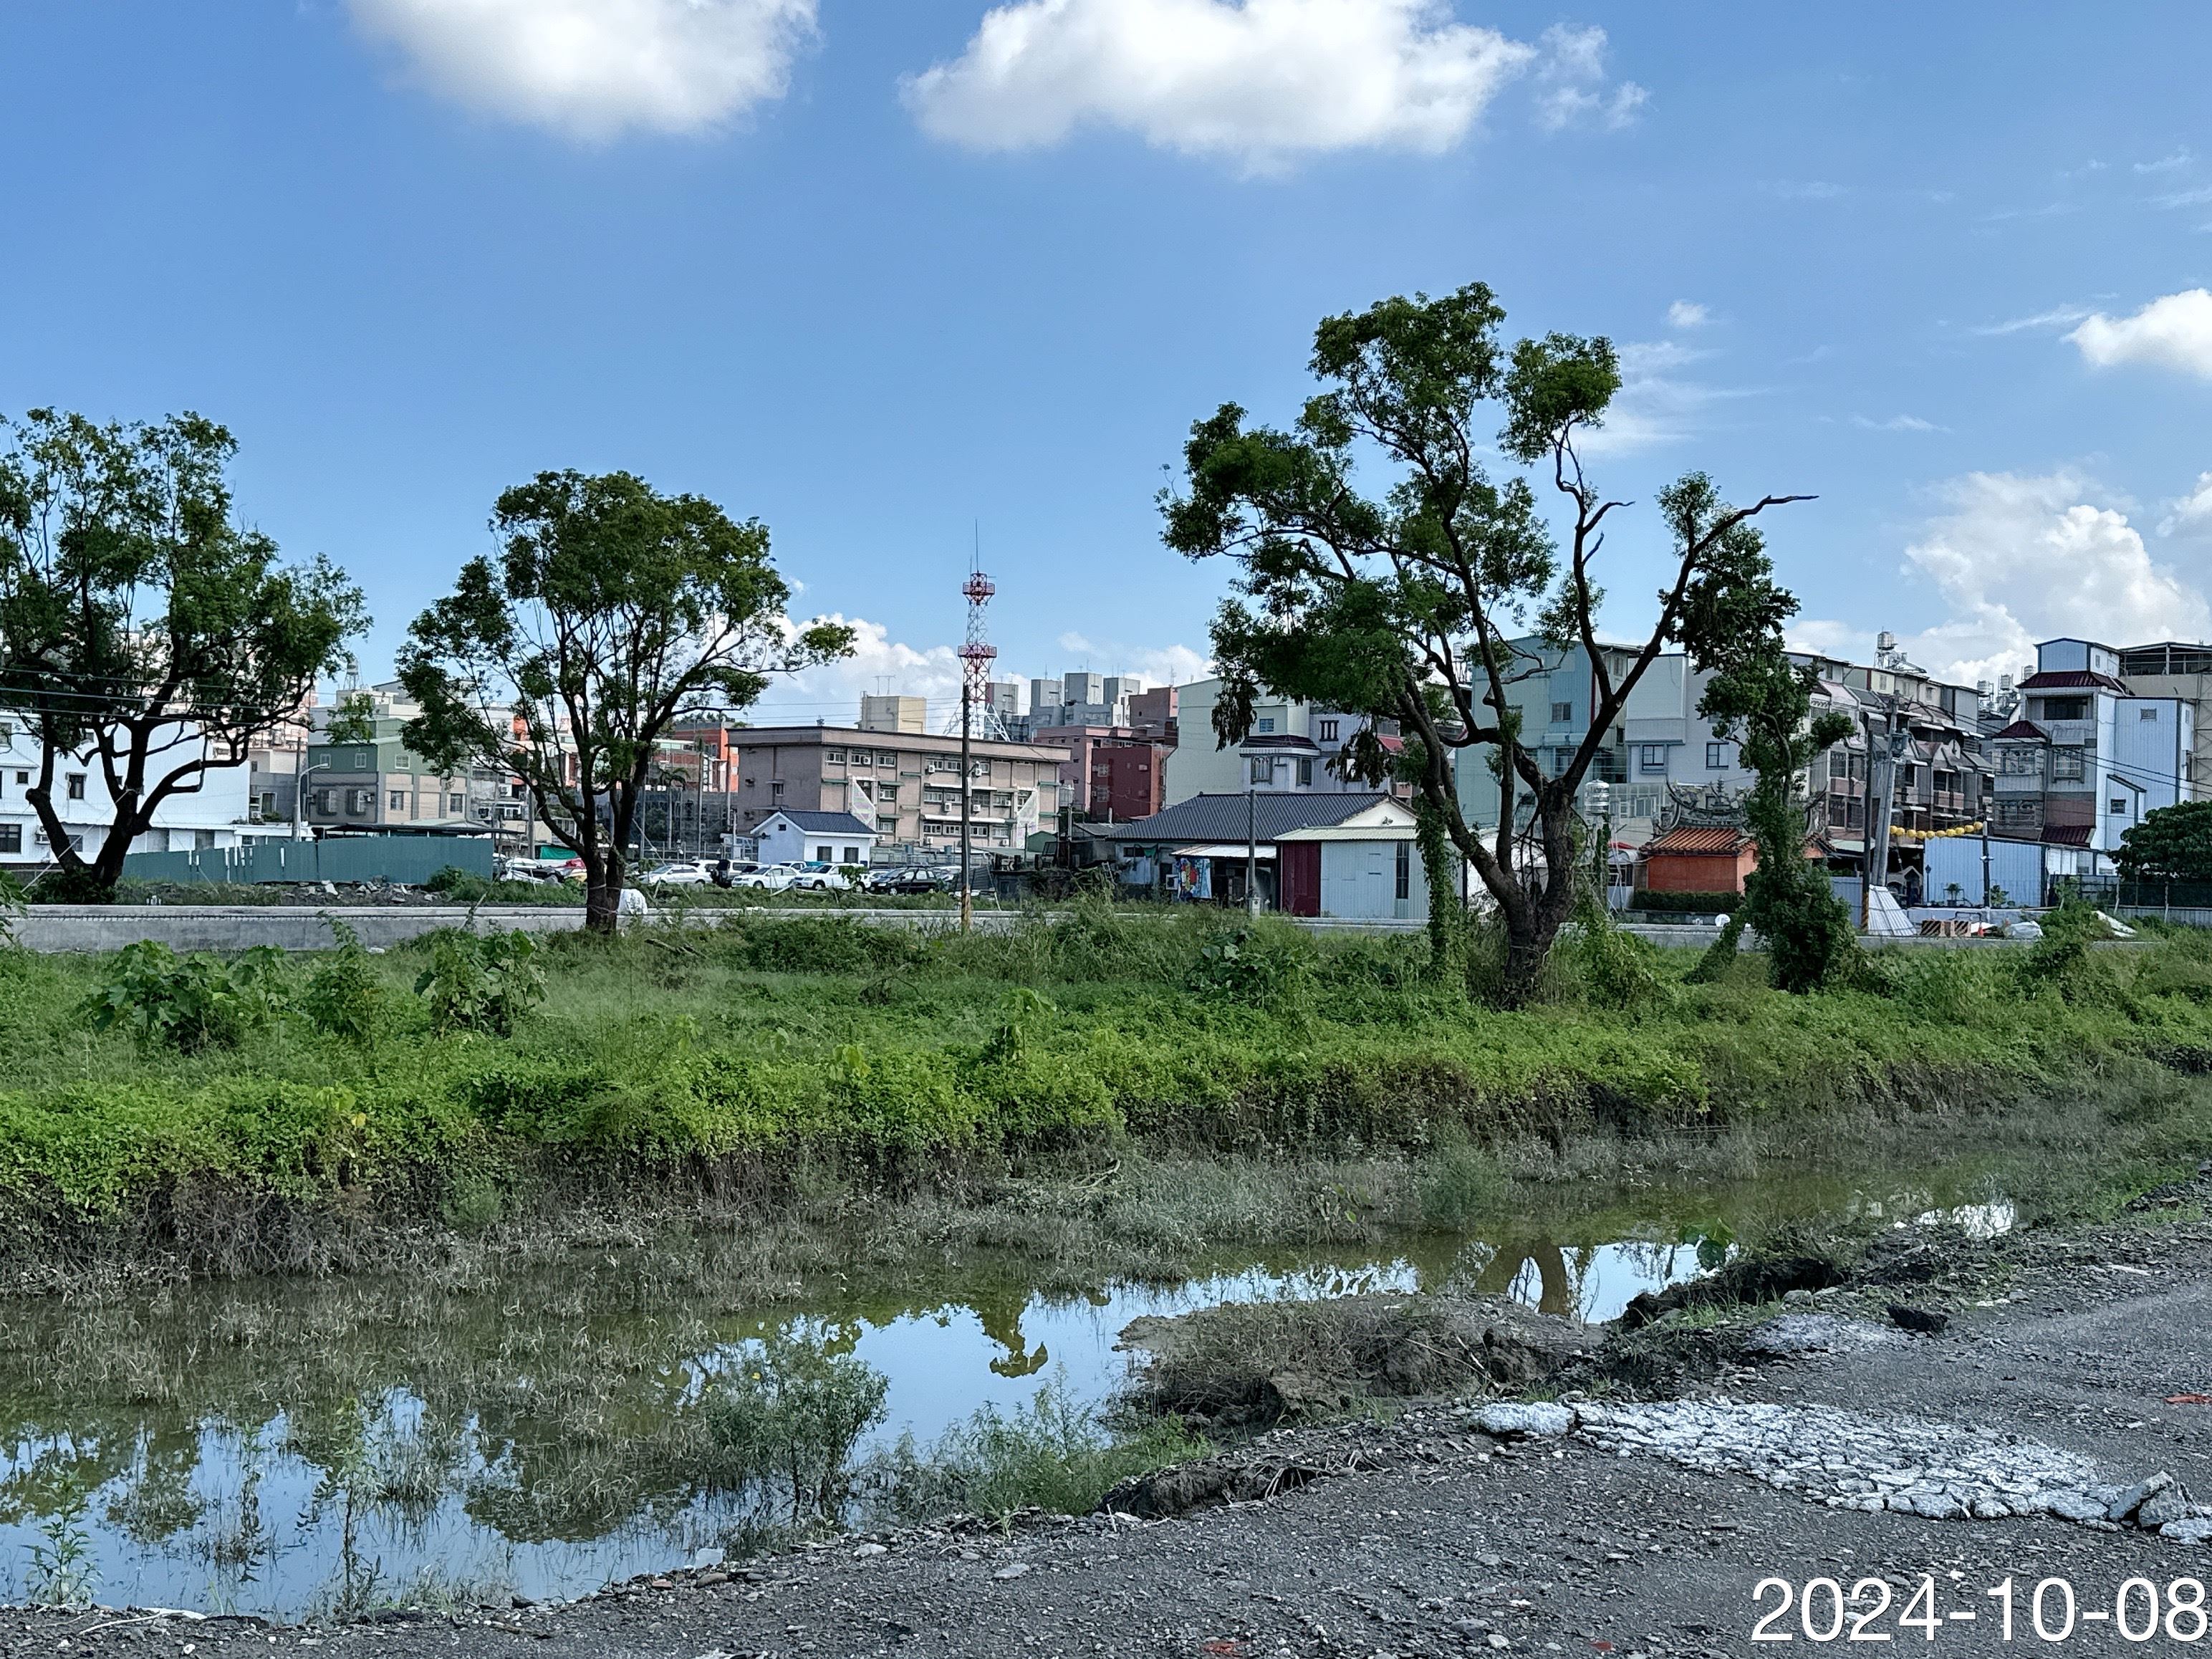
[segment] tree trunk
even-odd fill
[[[587,877],[586,924],[587,931],[611,936],[618,931],[622,884],[620,878],[602,873],[597,879]]]
[[[1418,841],[1428,891],[1428,930],[1431,955],[1431,973],[1441,981],[1448,981],[1463,972],[1467,918],[1457,866],[1443,824],[1436,811],[1425,805],[1419,811]]]
[[[1547,896],[1539,896],[1518,915],[1506,914],[1507,944],[1498,1003],[1504,1008],[1516,1009],[1528,1006],[1540,988],[1545,968],[1565,916],[1565,908],[1554,905]]]

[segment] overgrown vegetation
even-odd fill
[[[1313,936],[1273,919],[1127,913],[1084,902],[1065,919],[964,938],[738,911],[708,927],[530,942],[444,933],[380,956],[352,946],[313,960],[175,958],[149,945],[100,961],[0,954],[0,1011],[12,1061],[0,1098],[0,1257],[11,1269],[115,1254],[202,1271],[345,1266],[380,1229],[477,1232],[563,1213],[579,1195],[678,1208],[741,1192],[756,1202],[819,1184],[907,1194],[1164,1159],[1472,1159],[1440,1208],[1463,1210],[1499,1149],[1534,1144],[1565,1170],[1578,1138],[1784,1121],[2002,1110],[2212,1056],[2212,939],[2185,932],[2116,948],[2075,937],[2064,912],[2033,949],[1875,951],[1856,987],[1802,998],[1775,994],[1758,955],[1694,972],[1691,952],[1654,949],[1586,916],[1552,964],[1540,1006],[1486,1011],[1434,976],[1425,939]],[[1194,1200],[1186,1230],[1221,1220]],[[1418,1220],[1418,1193],[1389,1202]]]

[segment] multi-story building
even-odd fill
[[[1178,687],[1168,686],[1133,693],[1128,699],[1129,724],[1139,732],[1175,744],[1179,739],[1179,707]]]
[[[1221,681],[1212,678],[1175,688],[1174,719],[1189,742],[1178,741],[1168,769],[1165,799],[1170,805],[1202,793],[1242,793],[1249,789],[1274,793],[1373,793],[1376,786],[1346,778],[1340,763],[1344,749],[1367,724],[1364,717],[1285,699],[1268,698],[1255,704],[1252,729],[1243,745],[1223,747],[1215,734],[1212,714],[1219,698]],[[1398,741],[1395,722],[1383,721],[1377,731],[1389,742]]]
[[[2120,649],[2119,677],[2136,696],[2172,697],[2190,705],[2195,737],[2182,776],[2192,785],[2212,781],[2212,645],[2166,642]]]
[[[1070,757],[1060,770],[1061,803],[1090,821],[1121,823],[1147,816],[1162,809],[1167,763],[1175,745],[1136,728],[1079,726],[1042,728],[1031,733],[1036,744],[1065,748]]]
[[[2121,653],[2093,641],[2063,637],[2039,645],[2036,672],[2021,683],[2021,717],[1995,734],[1997,763],[1991,833],[2005,839],[2041,842],[2046,848],[2076,849],[2086,855],[2074,868],[2050,868],[2053,874],[2105,875],[2125,832],[2150,811],[2195,799],[2196,704],[2179,696],[2139,696],[2120,676]]]
[[[1138,723],[1131,705],[1133,699],[1146,694],[1144,682],[1134,675],[1103,675],[1086,671],[1072,671],[1056,678],[1037,678],[1029,682],[1030,705],[1019,726],[1008,727],[1033,740],[1045,729],[1075,727],[1126,727]]]
[[[892,732],[921,732],[926,729],[927,712],[927,700],[919,696],[868,694],[860,697],[860,727],[864,730]]]
[[[239,765],[210,769],[194,788],[170,795],[156,808],[152,827],[133,840],[132,852],[162,852],[234,848],[258,833],[251,823],[248,767]],[[19,717],[0,710],[0,867],[34,867],[50,863],[55,854],[52,842],[27,795],[41,774],[41,747]],[[54,773],[54,803],[70,842],[82,855],[95,855],[114,819],[113,805],[95,756],[64,759]],[[191,751],[182,744],[168,751],[167,764],[187,763]]]
[[[958,845],[962,803],[961,738],[956,734],[870,731],[822,726],[738,728],[739,764],[735,818],[741,835],[778,810],[849,812],[876,830],[881,848],[942,853]],[[970,772],[966,782],[975,848],[1000,851],[1020,849],[1031,834],[1054,823],[1061,801],[1060,770],[1070,757],[1064,746],[979,739],[970,742]]]
[[[1977,722],[1978,700],[1976,690],[1936,680],[1885,647],[1873,666],[1793,652],[1792,659],[1817,675],[1814,713],[1841,712],[1852,717],[1858,732],[1811,762],[1805,781],[1812,829],[1839,858],[1858,858],[1866,849],[1869,743],[1879,740],[1894,755],[1892,826],[1909,831],[1936,831],[1978,820],[1990,768]],[[1582,810],[1607,817],[1615,842],[1638,848],[1656,836],[1678,799],[1716,805],[1742,796],[1756,781],[1735,741],[1722,738],[1698,711],[1711,678],[1692,668],[1683,653],[1662,653],[1639,678],[1596,753],[1583,788]],[[1533,638],[1512,641],[1517,665],[1507,690],[1527,744],[1547,775],[1568,766],[1587,737],[1596,697],[1589,659],[1580,648],[1561,649]],[[1494,825],[1501,799],[1490,746],[1459,750],[1455,782],[1471,823]],[[1607,672],[1618,684],[1639,653],[1632,647],[1601,644]],[[1524,790],[1520,811],[1533,811]]]
[[[367,740],[331,742],[327,735],[308,745],[303,778],[306,823],[318,832],[348,831],[465,834],[506,829],[516,836],[524,832],[530,812],[528,803],[488,774],[440,772],[407,750],[400,734],[407,720],[396,714],[369,716]]]

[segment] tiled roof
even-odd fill
[[[2046,826],[2042,832],[2042,839],[2045,844],[2085,848],[2089,845],[2092,835],[2092,826],[2086,825]]]
[[[1663,832],[1646,843],[1643,850],[1646,856],[1668,854],[1732,855],[1751,844],[1752,837],[1742,829],[1729,827],[1680,826]]]
[[[2018,739],[2048,741],[2048,734],[2033,723],[2025,720],[2014,721],[1994,734],[1996,740]]]
[[[1310,738],[1293,733],[1255,734],[1249,736],[1238,745],[1241,750],[1302,750],[1318,754],[1318,747]]]
[[[2024,690],[2064,689],[2104,689],[2125,696],[2128,689],[2122,682],[2112,677],[2085,671],[2052,671],[2039,672],[2019,682],[2018,689]]]
[[[1257,839],[1267,842],[1297,830],[1336,826],[1391,798],[1379,792],[1295,793],[1263,792],[1249,796],[1244,793],[1200,793],[1146,817],[1113,826],[1094,826],[1097,838],[1146,842],[1243,842],[1248,832],[1248,812],[1256,819]]]

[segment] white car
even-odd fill
[[[679,861],[662,864],[643,872],[638,878],[641,885],[658,887],[673,887],[705,886],[712,884],[712,875],[707,865],[694,861]]]
[[[793,860],[779,866],[792,872],[793,885],[804,890],[822,891],[848,890],[854,884],[838,866],[823,862]]]
[[[779,865],[765,866],[752,862],[733,861],[729,867],[726,884],[732,888],[744,888],[781,892],[793,885],[796,874],[788,867]]]

